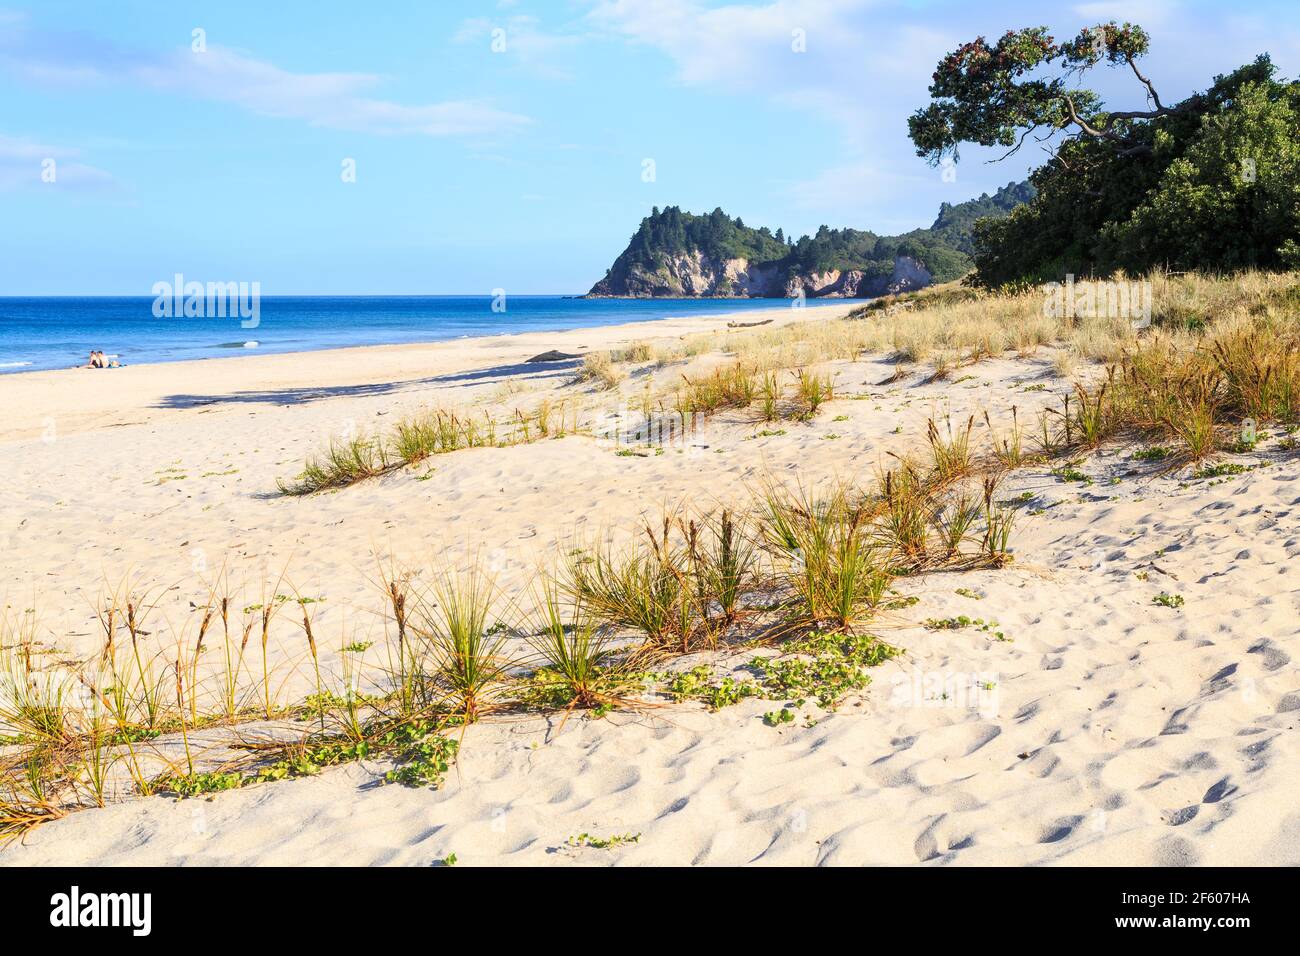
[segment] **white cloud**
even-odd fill
[[[855,56],[860,59],[869,45],[854,26],[851,15],[872,5],[871,0],[777,0],[764,4],[736,4],[710,8],[690,0],[599,0],[587,17],[591,25],[633,41],[657,47],[673,59],[683,83],[713,85],[736,90],[771,89],[789,83],[823,85],[829,80],[825,67],[836,73]],[[806,41],[806,52],[796,52],[796,30]],[[809,59],[817,66],[809,70]]]
[[[791,135],[798,135],[802,122],[826,123],[840,132],[844,146],[841,162],[808,179],[786,185],[793,206],[839,221],[871,213],[874,202],[889,200],[912,177],[921,174],[909,149],[897,147],[907,112],[922,104],[936,62],[960,40],[938,28],[893,17],[869,17],[874,0],[774,0],[764,3],[706,7],[694,0],[599,0],[588,15],[594,29],[661,50],[674,62],[679,83],[762,98],[794,114]],[[798,52],[796,40],[803,40],[804,52]]]
[[[459,43],[481,43],[484,50],[491,50],[494,39],[504,40],[504,50],[493,55],[502,57],[505,62],[516,62],[539,75],[566,80],[571,76],[562,64],[586,38],[578,33],[555,33],[544,31],[538,18],[527,15],[515,15],[499,19],[479,17],[464,20],[452,40]],[[504,32],[495,36],[493,31],[498,29]]]
[[[179,51],[157,54],[121,50],[98,38],[80,34],[39,34],[19,28],[0,38],[0,65],[34,82],[76,86],[120,82],[236,105],[259,115],[304,121],[316,126],[359,132],[444,136],[480,136],[518,130],[532,120],[476,99],[455,99],[419,105],[407,105],[367,95],[383,82],[378,75],[362,73],[298,73],[209,42],[206,52]]]
[[[431,136],[483,135],[516,129],[530,122],[527,118],[474,100],[453,100],[423,105],[410,106],[362,95],[382,82],[377,75],[351,73],[297,74],[223,48],[210,46],[206,53],[178,53],[161,65],[141,69],[140,77],[151,85],[218,101],[231,102],[259,115],[302,120],[318,126],[361,132],[421,134]]]
[[[115,185],[114,177],[106,171],[78,160],[79,150],[43,144],[29,139],[0,135],[0,191],[29,187],[91,191],[107,189]],[[41,178],[44,174],[51,181]]]

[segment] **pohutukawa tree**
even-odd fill
[[[1165,107],[1154,85],[1138,66],[1138,60],[1147,54],[1151,38],[1139,25],[1109,23],[1084,29],[1071,41],[1058,45],[1043,26],[1008,32],[992,46],[981,36],[944,57],[933,76],[929,92],[935,101],[909,118],[909,132],[919,154],[935,165],[949,154],[956,159],[960,142],[1009,147],[1008,155],[1018,150],[1029,136],[1042,131],[1043,140],[1060,131],[1071,137],[1087,137],[1107,143],[1123,156],[1152,151],[1149,143],[1132,139],[1130,124],[1136,120],[1150,120],[1176,112],[1178,107]],[[1146,109],[1108,112],[1095,92],[1072,84],[1084,72],[1103,63],[1129,69],[1145,93]]]
[[[1139,273],[1156,268],[1217,271],[1300,268],[1300,82],[1281,79],[1266,53],[1211,83],[1206,90],[1167,104],[1140,65],[1152,42],[1141,26],[1111,22],[1082,30],[1072,41],[1058,44],[1043,26],[1009,32],[992,45],[980,37],[942,58],[929,89],[932,102],[909,117],[909,132],[918,154],[933,164],[957,156],[960,145],[970,143],[1017,152],[1030,136],[1048,145],[1049,159],[1030,175],[1034,198],[1002,219],[979,219],[974,226],[975,283],[991,286],[1059,279],[1065,274]],[[1097,93],[1081,85],[1087,72],[1101,65],[1131,73],[1134,109],[1108,110]]]

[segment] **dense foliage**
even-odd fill
[[[954,205],[942,203],[936,220],[927,231],[947,245],[969,256],[975,253],[973,237],[975,224],[978,219],[986,217],[998,218],[1033,199],[1037,192],[1030,182],[1009,183],[990,196],[986,194],[976,199]]]
[[[1280,269],[1300,267],[1300,83],[1280,79],[1266,54],[1214,82],[1209,89],[1172,106],[1164,106],[1153,84],[1135,65],[1150,42],[1140,27],[1111,23],[1082,32],[1075,40],[1058,46],[1042,27],[1007,34],[994,46],[979,38],[941,60],[930,91],[936,102],[912,116],[909,129],[919,154],[934,162],[956,153],[960,142],[1017,147],[1030,133],[1063,134],[1055,156],[1030,176],[1037,196],[1009,216],[974,226],[976,282],[987,285],[1059,279],[1065,274],[1109,274],[1116,271]],[[1095,93],[1066,83],[1079,73],[1103,62],[1132,69],[1148,105],[1147,110],[1108,111]],[[1056,78],[1043,76],[1051,67],[1062,71]]]
[[[762,262],[779,259],[787,253],[785,243],[777,240],[767,227],[756,229],[747,227],[739,217],[732,219],[717,207],[708,215],[694,215],[682,212],[679,207],[670,206],[660,211],[657,207],[643,221],[624,252],[633,262],[650,263],[661,253],[676,253],[701,250],[712,256],[723,258],[741,258]]]

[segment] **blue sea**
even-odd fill
[[[314,350],[350,346],[439,341],[471,336],[562,330],[676,317],[700,316],[783,307],[784,299],[585,299],[557,296],[510,296],[503,311],[493,311],[492,296],[262,296],[258,325],[246,329],[241,318],[155,317],[153,297],[0,297],[0,374],[84,365],[91,350],[101,350],[126,365],[255,354]]]

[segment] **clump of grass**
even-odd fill
[[[279,490],[285,495],[300,495],[328,489],[343,487],[384,474],[390,467],[390,463],[380,442],[367,436],[341,440],[331,440],[325,452],[308,459],[297,481],[293,483],[278,481]]]
[[[417,633],[427,642],[435,662],[437,679],[449,692],[453,715],[470,724],[491,709],[511,661],[505,653],[505,636],[488,632],[497,596],[495,586],[482,568],[476,564],[460,575],[449,571],[443,574],[433,586],[433,606],[421,605],[422,621]]]
[[[1179,337],[1157,334],[1129,343],[1108,370],[1105,381],[1095,388],[1076,382],[1074,398],[1066,397],[1063,411],[1057,411],[1057,427],[1050,435],[1045,425],[1042,443],[1047,454],[1075,448],[1093,448],[1123,433],[1155,442],[1172,442],[1169,456],[1176,462],[1195,463],[1213,454],[1220,446],[1224,427],[1246,420],[1286,419],[1297,414],[1296,397],[1300,395],[1300,360],[1296,359],[1298,336],[1279,325],[1254,320],[1244,325],[1227,320],[1223,326],[1199,325],[1199,331]]]
[[[894,369],[892,373],[884,379],[877,383],[878,386],[882,386],[894,384],[904,380],[913,372],[908,362],[900,357],[896,359]]]
[[[32,661],[32,645],[26,642],[16,653],[0,649],[0,726],[19,739],[37,743],[47,748],[57,748],[66,743],[72,733],[69,716],[69,700],[76,686],[75,678],[60,668],[40,668]]]
[[[932,523],[942,544],[944,557],[950,560],[960,553],[963,546],[970,538],[980,511],[971,495],[967,491],[963,491],[934,512]]]
[[[496,423],[487,415],[477,418],[439,409],[435,409],[404,417],[396,423],[390,438],[384,446],[389,465],[409,465],[419,463],[432,456],[448,453],[466,448],[491,447],[498,443]]]
[[[567,709],[609,707],[624,702],[621,693],[627,684],[626,671],[608,637],[601,632],[594,618],[580,606],[570,608],[567,613],[558,590],[553,583],[542,584],[538,603],[540,618],[537,629],[529,641],[542,662],[533,678],[543,698]]]
[[[973,464],[971,437],[974,420],[973,414],[963,426],[954,431],[950,418],[945,417],[945,431],[941,434],[933,418],[927,421],[927,437],[931,451],[933,480],[944,486],[971,473]]]
[[[710,415],[727,408],[744,409],[752,403],[759,392],[759,385],[755,371],[737,363],[732,366],[715,369],[708,375],[692,379],[683,375],[687,401],[691,410]]]
[[[1076,383],[1077,402],[1073,420],[1078,444],[1085,448],[1095,448],[1115,433],[1119,424],[1106,400],[1109,383],[1103,383],[1097,390],[1091,391]],[[1066,427],[1069,428],[1069,412],[1067,395]]]
[[[564,403],[556,404],[544,399],[529,415],[517,410],[513,421],[500,426],[490,415],[472,416],[442,409],[424,410],[399,419],[388,434],[332,441],[324,453],[311,457],[295,480],[277,482],[281,494],[299,496],[344,487],[386,474],[401,467],[418,464],[432,457],[470,448],[499,447],[561,437],[579,430],[578,411],[573,407],[571,424]]]
[[[759,386],[759,392],[763,421],[770,423],[778,419],[779,415],[782,392],[777,373],[772,370],[763,374]]]
[[[1214,402],[1208,396],[1188,401],[1166,420],[1167,428],[1182,445],[1187,459],[1193,462],[1199,461],[1214,453],[1218,443],[1218,431],[1217,410]]]
[[[610,352],[594,352],[585,356],[582,365],[578,368],[577,377],[578,382],[593,384],[600,390],[612,390],[617,388],[625,376],[623,371],[616,366]]]
[[[982,544],[982,552],[996,567],[1011,560],[1009,546],[1016,518],[1015,509],[997,502],[995,497],[999,479],[996,475],[985,476],[983,483],[983,506],[985,525],[985,532]]]
[[[654,350],[650,343],[638,339],[622,349],[615,350],[611,355],[612,361],[634,363],[638,364],[650,362],[654,359]]]
[[[735,623],[741,612],[744,599],[756,586],[758,552],[745,520],[724,507],[717,516],[707,516],[698,524],[692,520],[687,524],[686,535],[691,574],[699,597],[699,604],[708,625],[710,614],[716,611],[721,627],[728,627]]]
[[[803,408],[803,418],[814,418],[821,406],[834,398],[833,379],[829,373],[818,373],[804,368],[796,371],[796,398]]]
[[[1069,378],[1077,373],[1080,356],[1073,348],[1067,346],[1057,350],[1052,358],[1052,366],[1054,374],[1062,378]]]
[[[677,516],[665,513],[659,530],[647,525],[642,539],[628,549],[617,551],[607,547],[571,551],[561,579],[561,586],[572,601],[613,626],[631,628],[641,632],[649,644],[687,649],[698,635],[702,621],[695,592],[689,581],[688,554],[675,533]]]
[[[893,554],[893,561],[897,566],[918,569],[927,563],[931,523],[936,503],[926,482],[910,462],[903,461],[898,468],[886,471],[879,476],[878,483],[881,518],[878,523],[877,534]]]
[[[929,379],[930,382],[938,382],[950,379],[958,364],[953,355],[947,351],[941,351],[936,353],[932,363],[932,373]]]
[[[1004,435],[996,429],[987,411],[983,413],[990,436],[990,443],[994,457],[1003,468],[1010,469],[1018,468],[1025,464],[1029,457],[1025,448],[1023,429],[1019,420],[1017,407],[1013,406],[1011,410],[1012,422],[1010,427]]]
[[[749,519],[725,508],[718,511],[692,514],[679,509],[666,510],[657,525],[646,524],[642,535],[626,547],[617,549],[607,546],[574,548],[568,555],[557,578],[566,597],[608,628],[636,630],[652,649],[686,652],[700,646],[711,646],[749,615],[751,598],[764,586],[759,568],[761,557]]]
[[[1300,352],[1294,331],[1284,332],[1264,324],[1230,326],[1211,340],[1210,350],[1216,365],[1223,371],[1226,400],[1244,416],[1260,421],[1293,421],[1300,416]]]
[[[8,840],[20,838],[39,825],[67,816],[67,809],[52,802],[45,796],[43,784],[38,779],[34,782],[20,782],[22,775],[12,775],[0,782],[0,847]]]
[[[823,497],[815,496],[800,488],[792,491],[769,485],[765,499],[764,535],[781,560],[778,571],[792,596],[792,615],[799,626],[850,630],[872,615],[883,599],[892,579],[882,552],[871,539],[866,511],[854,504],[849,490],[839,484]]]

